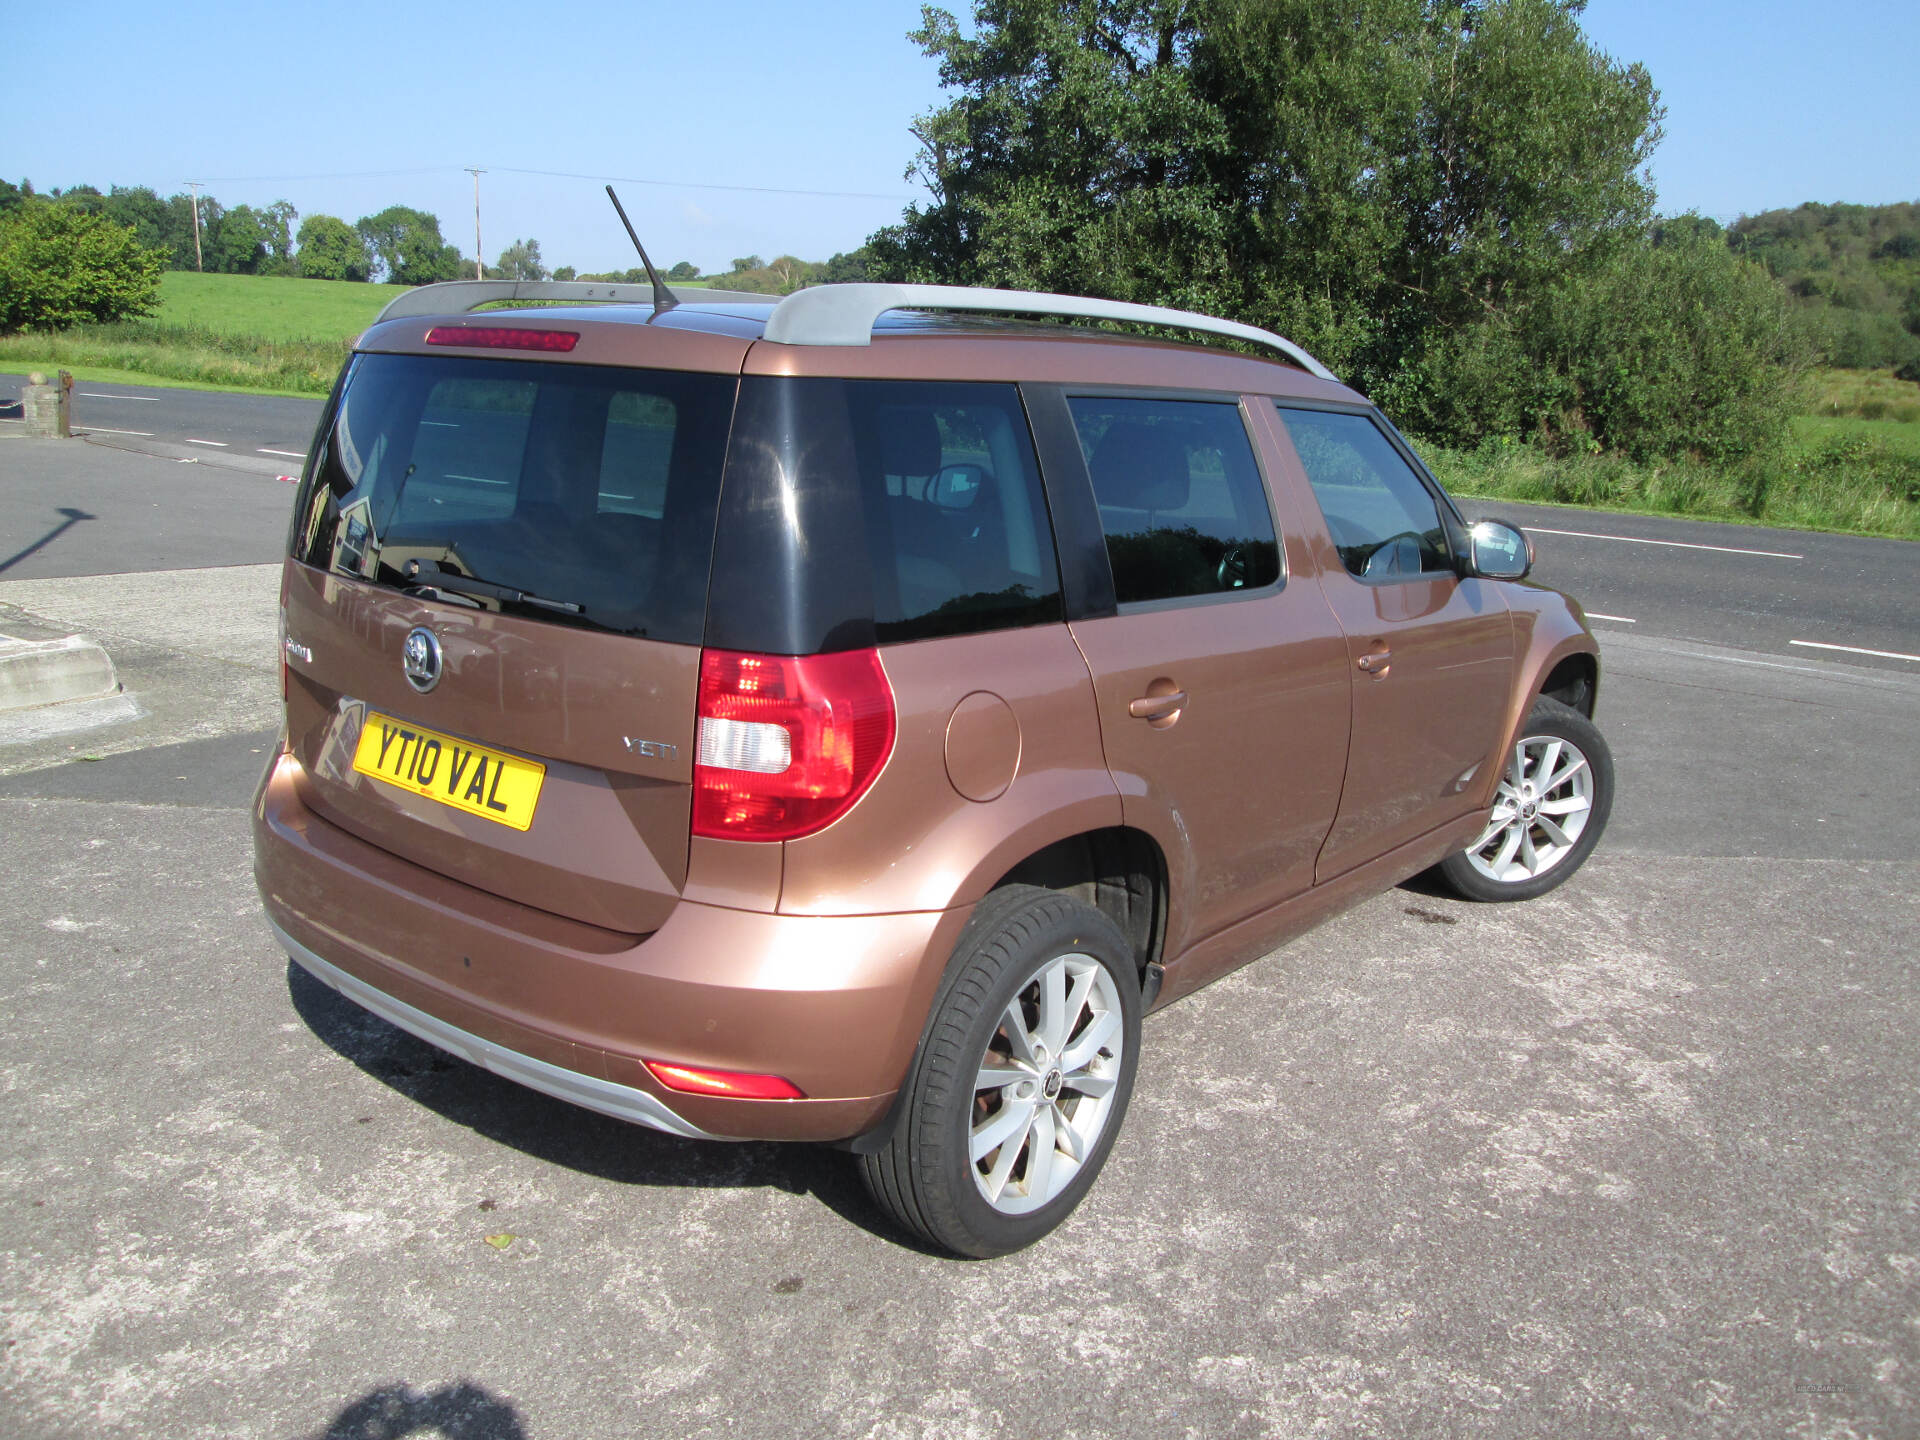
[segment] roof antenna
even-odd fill
[[[642,261],[651,281],[654,299],[655,314],[659,314],[671,309],[679,302],[662,280],[652,263],[614,190],[609,183],[605,188]]]

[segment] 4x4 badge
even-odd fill
[[[426,693],[438,684],[442,671],[442,651],[436,636],[425,627],[415,627],[407,636],[403,646],[403,671],[408,682],[417,692]]]

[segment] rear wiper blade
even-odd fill
[[[438,561],[407,561],[404,572],[410,585],[420,588],[446,591],[453,594],[489,598],[505,603],[523,605],[569,614],[585,615],[584,607],[574,602],[549,599],[521,589],[483,580],[443,568]]]

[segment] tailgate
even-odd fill
[[[349,833],[441,874],[516,901],[611,929],[644,934],[662,925],[684,884],[688,857],[693,742],[700,648],[582,629],[428,600],[288,562],[286,593],[289,748],[303,768],[302,799]],[[415,628],[430,630],[440,646],[441,678],[427,693],[417,691],[403,672],[403,649]]]

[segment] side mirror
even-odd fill
[[[1534,557],[1531,542],[1519,528],[1499,521],[1483,520],[1474,523],[1469,532],[1469,565],[1472,574],[1484,578],[1504,580],[1520,580],[1530,572]]]

